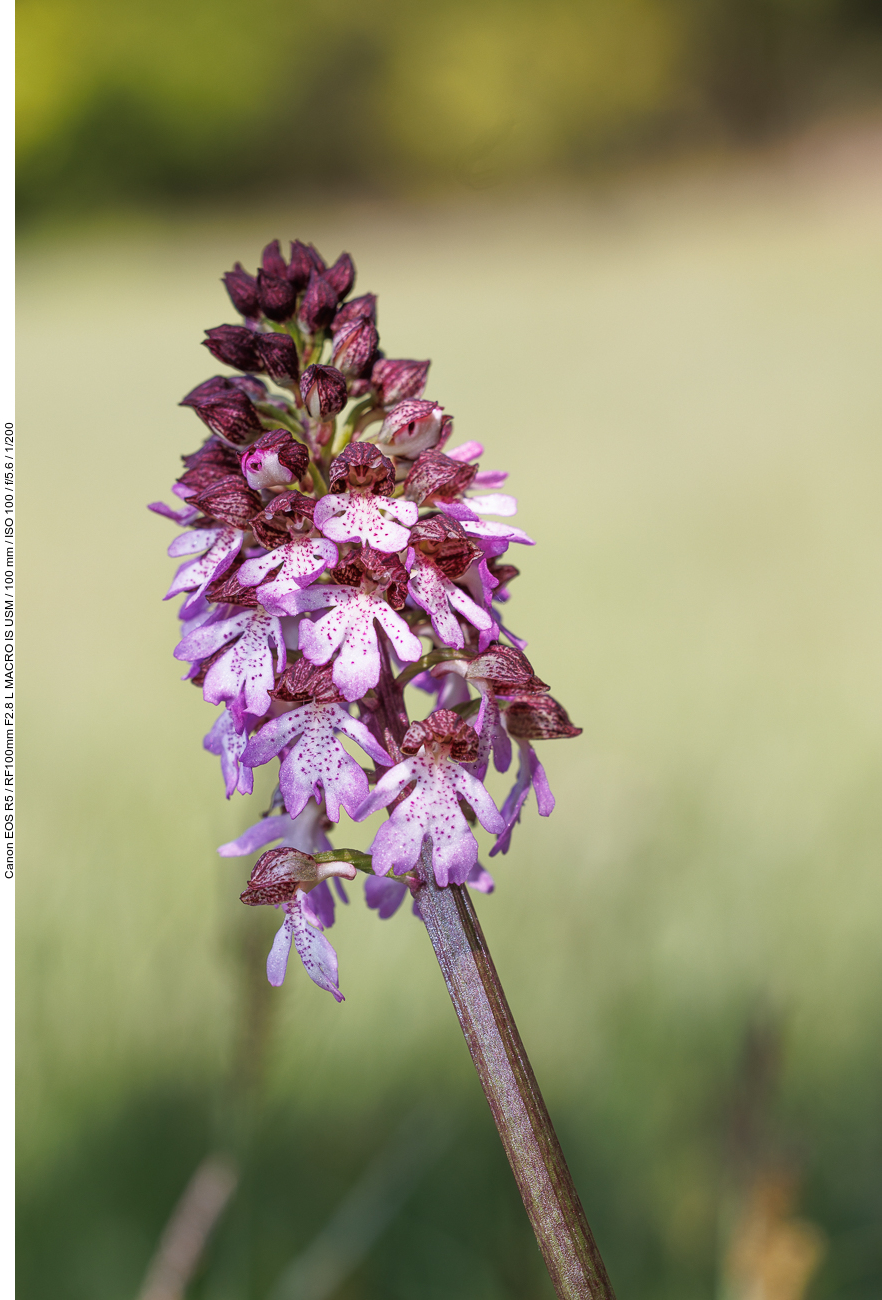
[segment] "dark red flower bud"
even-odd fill
[[[214,432],[236,445],[245,445],[264,430],[259,417],[248,396],[237,387],[231,384],[225,389],[217,388],[212,392],[204,393],[200,398],[195,398],[196,389],[180,405],[192,405],[202,421]]]
[[[258,490],[287,485],[302,478],[308,466],[308,451],[303,445],[295,442],[290,432],[281,428],[265,432],[241,457],[241,471],[251,488]]]
[[[398,360],[383,358],[375,362],[371,374],[371,383],[380,405],[388,407],[407,399],[420,398],[425,388],[428,372],[431,362],[402,359]]]
[[[338,702],[343,698],[332,680],[333,665],[315,666],[303,657],[287,666],[270,694],[272,698],[282,701],[301,705],[313,699],[320,703],[331,703]]]
[[[573,726],[565,709],[549,695],[536,695],[516,700],[505,709],[506,728],[513,737],[528,740],[575,737],[582,733],[582,729]]]
[[[259,497],[247,484],[240,474],[231,474],[214,482],[190,501],[207,515],[236,528],[244,529],[261,509],[261,502]]]
[[[292,386],[299,381],[299,360],[296,345],[290,335],[282,332],[271,332],[263,334],[254,334],[257,357],[257,363],[253,368],[265,371],[275,383],[286,386]]]
[[[177,481],[197,494],[214,482],[239,471],[239,454],[232,448],[212,435],[196,452],[181,458],[186,468],[184,473]]]
[[[301,303],[297,317],[298,321],[308,335],[313,335],[326,328],[331,322],[335,314],[337,303],[337,295],[332,285],[323,276],[313,273]]]
[[[478,545],[470,540],[459,522],[446,515],[440,514],[419,521],[410,529],[409,544],[432,560],[447,578],[455,580],[463,575],[475,559],[480,559],[482,553]]]
[[[335,263],[325,271],[323,277],[333,288],[339,301],[346,297],[350,292],[355,282],[356,272],[354,264],[349,254],[344,252],[340,255]]]
[[[333,320],[332,329],[335,334],[345,325],[355,320],[367,319],[376,324],[376,309],[377,297],[373,294],[367,294],[351,300],[340,307]]]
[[[477,758],[479,738],[473,728],[454,711],[443,709],[434,711],[424,721],[412,723],[401,742],[402,753],[408,756],[415,755],[424,744],[435,744],[450,747],[450,756],[458,762],[473,762]]]
[[[289,269],[281,253],[279,240],[277,238],[264,248],[261,261],[263,271],[269,276],[277,278],[286,278]]]
[[[257,279],[258,297],[261,310],[268,319],[279,322],[290,319],[294,313],[297,295],[294,285],[285,277],[268,275],[264,270],[259,269]]]
[[[406,601],[408,590],[408,574],[397,555],[384,553],[369,546],[362,546],[355,558],[355,562],[363,571],[367,577],[384,588],[387,601],[394,610],[402,609]]]
[[[483,679],[498,693],[506,695],[522,692],[532,696],[547,692],[550,688],[534,674],[532,666],[522,651],[514,647],[495,642],[469,663],[466,673],[467,680]]]
[[[471,484],[477,473],[477,466],[456,461],[441,452],[431,449],[421,453],[405,479],[404,492],[406,499],[422,504],[429,499],[448,502],[460,497]]]
[[[329,490],[333,493],[343,492],[353,488],[362,490],[369,489],[374,495],[391,496],[395,485],[395,470],[392,462],[373,445],[366,443],[351,443],[332,461],[329,472]]]
[[[256,608],[259,603],[257,589],[253,587],[243,587],[239,581],[238,574],[241,565],[236,565],[234,569],[229,570],[221,577],[215,580],[206,590],[206,596],[210,601],[220,604],[232,604],[247,608]]]
[[[208,337],[202,343],[216,359],[224,364],[246,371],[262,369],[256,345],[257,336],[252,330],[242,326],[222,325],[204,331]]]
[[[356,377],[364,375],[370,367],[378,344],[378,334],[374,325],[370,320],[362,318],[345,325],[333,335],[333,363],[345,376]]]
[[[290,261],[287,271],[287,277],[298,293],[302,291],[308,283],[312,273],[317,270],[309,249],[299,240],[291,241],[291,254]]]
[[[254,318],[259,314],[259,304],[256,278],[245,271],[238,261],[232,270],[224,274],[222,278],[231,300],[238,311],[245,317]]]
[[[326,263],[312,243],[305,246],[307,255],[311,262],[311,264],[316,273],[322,275],[326,270]]]
[[[253,402],[264,401],[268,400],[269,396],[267,388],[263,382],[251,374],[229,376],[225,381],[228,385],[228,391],[237,390],[246,394]]]
[[[338,370],[331,366],[310,365],[300,379],[300,391],[308,413],[314,419],[328,420],[340,412],[346,404],[347,398],[346,380]]]

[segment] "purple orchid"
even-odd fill
[[[283,751],[279,774],[280,789],[289,815],[296,818],[312,796],[318,803],[323,793],[329,820],[339,822],[340,806],[352,816],[368,794],[367,776],[359,764],[340,744],[336,733],[341,732],[357,743],[377,763],[387,767],[393,761],[365,725],[350,715],[340,702],[340,695],[332,681],[330,668],[318,669],[302,658],[284,674],[274,694],[275,699],[294,703],[299,706],[266,722],[251,739],[243,755],[243,761],[252,767],[262,765]]]
[[[511,521],[518,503],[503,491],[507,473],[480,468],[484,447],[472,440],[451,447],[452,419],[440,404],[423,398],[430,362],[387,358],[380,351],[375,295],[350,296],[355,270],[347,253],[329,266],[312,245],[295,240],[288,259],[277,239],[266,245],[256,275],[237,265],[223,278],[244,322],[206,330],[205,346],[215,357],[243,373],[211,377],[183,398],[211,431],[171,489],[179,503],[150,507],[183,529],[168,551],[182,562],[166,596],[183,595],[181,635],[174,656],[190,665],[185,677],[222,708],[203,744],[220,759],[226,795],[252,792],[254,767],[279,760],[274,807],[287,810],[257,823],[220,852],[231,857],[271,846],[269,854],[332,852],[325,831],[345,813],[360,819],[385,806],[391,814],[374,838],[367,902],[384,917],[399,905],[425,839],[431,841],[435,880],[490,889],[463,806],[497,836],[493,853],[505,853],[532,786],[543,816],[554,803],[531,742],[540,736],[577,735],[521,652],[526,643],[502,626],[500,611],[518,570],[504,559],[511,544],[534,545]],[[270,959],[270,978],[279,984],[293,943],[319,984],[338,996],[336,958],[322,933],[333,921],[333,895],[312,867],[299,879],[290,860],[265,857],[245,901],[260,902],[282,870],[286,918]],[[482,784],[491,763],[502,773],[511,766],[513,740],[518,745],[518,776],[500,812]],[[427,721],[410,723],[398,678],[435,694]],[[351,740],[377,768],[374,774],[347,751]]]
[[[276,670],[280,672],[285,665],[286,651],[279,619],[259,608],[244,610],[220,622],[198,628],[183,638],[174,650],[175,657],[187,661],[205,658],[231,642],[230,648],[212,664],[205,676],[203,696],[210,703],[227,703],[238,730],[243,726],[246,711],[261,717],[269,706],[269,697],[274,681],[272,648],[275,648]]]
[[[315,509],[314,523],[329,538],[336,543],[357,542],[387,554],[401,551],[408,546],[409,527],[417,522],[418,508],[413,502],[391,499],[395,478],[392,463],[369,444],[351,444],[332,463],[330,470],[331,492],[319,501]]]
[[[355,815],[360,821],[392,801],[411,781],[417,784],[413,792],[395,808],[389,820],[378,830],[371,847],[375,874],[402,873],[415,867],[425,838],[431,835],[433,869],[438,885],[462,884],[477,861],[478,845],[459,806],[459,799],[467,800],[483,827],[492,832],[502,832],[505,821],[479,780],[466,771],[461,763],[475,761],[478,737],[475,732],[452,711],[438,710],[422,723],[412,723],[400,746],[405,759],[385,774]]]

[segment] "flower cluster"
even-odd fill
[[[385,357],[379,346],[375,295],[351,296],[356,270],[345,252],[329,267],[313,246],[294,241],[288,260],[274,240],[254,277],[237,264],[223,279],[243,322],[209,328],[204,344],[215,359],[239,373],[212,377],[184,397],[209,432],[171,489],[179,504],[149,507],[185,528],[168,549],[181,562],[165,598],[181,595],[181,638],[174,652],[209,703],[222,707],[203,744],[219,758],[227,795],[253,792],[253,768],[279,759],[278,787],[267,815],[219,852],[225,856],[246,855],[272,844],[255,865],[241,900],[283,908],[285,916],[267,963],[269,981],[281,985],[292,942],[312,979],[340,1001],[336,955],[323,932],[334,923],[335,900],[348,901],[342,881],[365,871],[367,905],[390,917],[416,882],[415,867],[428,839],[437,885],[468,883],[488,893],[494,882],[478,861],[475,820],[497,837],[490,854],[505,853],[531,788],[544,817],[555,804],[532,741],[580,734],[523,655],[524,643],[503,627],[501,612],[518,569],[502,560],[510,545],[534,545],[529,536],[506,521],[517,511],[515,499],[500,492],[506,473],[479,469],[480,443],[452,444],[453,418],[424,395],[430,362]],[[388,809],[368,855],[332,847],[326,833],[343,808],[356,822]],[[501,773],[511,767],[514,741],[518,751],[517,777],[500,810],[482,784],[491,760]],[[403,695],[408,682],[435,698],[427,718],[410,722]],[[374,765],[367,769],[340,741],[346,736]]]

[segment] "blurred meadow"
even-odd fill
[[[584,734],[540,749],[559,805],[546,822],[531,804],[477,909],[620,1300],[870,1300],[882,1292],[882,882],[882,529],[878,504],[882,466],[882,127],[872,108],[878,14],[867,4],[603,4],[263,5],[263,24],[223,3],[152,7],[35,0],[20,6],[23,237],[18,271],[22,674],[19,917],[19,1291],[30,1300],[134,1300],[167,1218],[205,1155],[228,1152],[241,1176],[187,1295],[194,1300],[549,1298],[551,1291],[423,928],[407,911],[380,923],[355,886],[332,934],[346,1003],[338,1007],[293,965],[283,989],[269,990],[262,969],[276,918],[237,903],[252,859],[218,859],[214,849],[259,818],[271,793],[263,772],[253,799],[225,802],[217,760],[200,749],[214,712],[179,678],[167,522],[147,513],[203,430],[178,399],[218,367],[198,345],[204,328],[236,318],[218,277],[238,258],[252,269],[269,239],[299,237],[356,259],[359,292],[376,291],[386,354],[433,358],[428,393],[456,415],[456,441],[481,440],[486,468],[505,468],[535,548],[518,548],[509,622]],[[849,107],[835,125],[793,128],[830,104]],[[343,821],[335,842],[366,847],[371,830]],[[345,1233],[364,1242],[344,1269]],[[343,1271],[322,1284],[325,1255]]]

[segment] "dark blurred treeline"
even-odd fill
[[[464,186],[478,188],[511,178],[575,172],[687,144],[760,139],[819,112],[872,98],[882,79],[882,0],[422,0],[263,0],[256,6],[216,0],[19,0],[19,179],[22,214],[29,219],[49,211],[200,196],[241,197],[253,189],[298,192],[343,188],[382,193]]]

